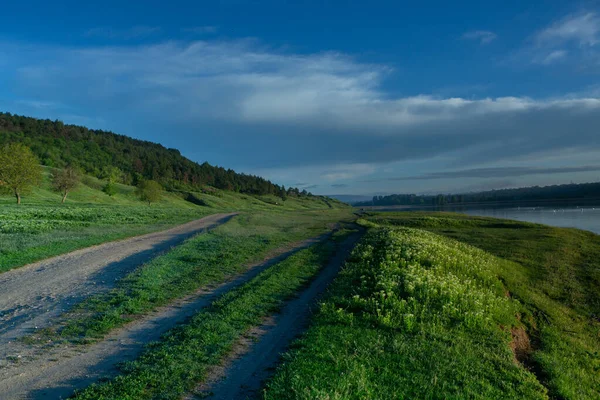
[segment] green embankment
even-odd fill
[[[290,297],[314,277],[329,258],[334,248],[334,238],[322,244],[312,246],[293,255],[266,270],[244,285],[223,295],[207,309],[197,314],[190,322],[167,333],[161,342],[151,346],[136,361],[128,363],[122,368],[123,374],[110,381],[94,385],[76,395],[77,399],[143,399],[147,398],[178,399],[205,379],[209,368],[220,363],[239,338],[252,327],[259,325],[263,318],[273,313]],[[337,240],[343,235],[338,234]]]
[[[447,213],[373,213],[366,216],[369,221],[390,226],[404,226],[424,229],[472,245],[511,262],[500,264],[494,272],[512,298],[516,299],[523,305],[522,318],[531,342],[531,348],[525,363],[535,372],[554,398],[575,399],[595,399],[600,397],[600,236],[584,231],[520,222]]]
[[[110,197],[101,190],[104,183],[92,177],[84,177],[83,182],[68,197],[66,204],[60,204],[61,196],[50,189],[49,169],[46,169],[42,185],[23,198],[23,205],[17,206],[9,195],[0,196],[0,272],[63,253],[101,243],[164,229],[214,213],[233,211],[271,211],[277,213],[304,210],[350,210],[346,205],[318,197],[290,197],[285,201],[273,196],[258,197],[208,188],[202,193],[192,193],[193,197],[205,205],[198,205],[186,200],[189,194],[164,192],[161,201],[150,206],[138,200],[135,194],[135,187],[115,183],[117,193]]]
[[[522,309],[520,303],[506,296],[504,288],[495,273],[508,262],[494,257],[476,248],[420,230],[404,228],[388,229],[372,228],[355,250],[315,317],[311,328],[285,357],[283,363],[265,390],[265,399],[411,399],[416,398],[439,399],[490,398],[547,399],[546,390],[533,374],[517,362],[511,349],[512,333],[522,332],[523,324],[518,317]]]

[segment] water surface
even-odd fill
[[[509,219],[537,223],[560,227],[568,227],[581,229],[600,234],[600,206],[594,207],[587,207],[570,207],[564,208],[542,207],[529,207],[525,208],[521,207],[509,208],[486,208],[462,209],[458,211],[470,215]]]

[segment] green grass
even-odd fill
[[[600,260],[600,236],[576,229],[558,228],[536,224],[446,213],[377,213],[366,216],[369,221],[394,226],[404,226],[419,227],[477,247],[497,256],[514,262],[502,264],[495,272],[513,298],[518,299],[524,306],[524,319],[534,347],[530,362],[542,381],[548,388],[552,397],[568,399],[591,399],[600,398]]]
[[[320,235],[331,229],[331,224],[349,216],[346,212],[334,213],[327,211],[304,212],[260,213],[244,214],[236,217],[229,222],[207,233],[196,236],[140,267],[118,282],[116,288],[108,292],[89,297],[65,316],[66,323],[60,330],[60,337],[68,339],[88,339],[101,337],[113,329],[157,307],[208,285],[222,282],[229,277],[244,271],[249,263],[261,260],[271,251],[297,241]]]
[[[75,205],[70,204],[62,206],[39,205],[33,206],[0,205],[0,273],[35,261],[93,245],[168,228],[172,226],[208,215],[208,210],[170,207],[125,206]]]
[[[510,348],[511,330],[523,327],[517,316],[523,306],[505,295],[503,285],[493,272],[506,262],[475,248],[420,230],[404,228],[394,229],[373,228],[354,250],[350,260],[337,279],[306,334],[284,358],[284,362],[266,388],[264,399],[460,399],[469,398],[492,399],[547,399],[546,391],[533,374],[517,363]]]
[[[36,261],[93,245],[164,229],[214,213],[232,211],[269,211],[277,213],[292,211],[309,210],[350,210],[348,206],[336,202],[333,209],[321,198],[291,198],[282,203],[277,197],[269,198],[270,203],[252,196],[212,189],[196,194],[207,206],[199,206],[185,200],[185,194],[165,192],[161,201],[150,206],[136,199],[134,187],[116,183],[117,194],[111,197],[102,192],[103,182],[88,176],[69,196],[66,204],[60,204],[61,196],[51,190],[49,177],[50,171],[46,168],[42,185],[23,198],[23,205],[17,206],[11,196],[0,196],[0,273]]]
[[[206,377],[208,369],[221,361],[246,331],[260,324],[263,318],[277,311],[284,301],[305,285],[311,278],[315,276],[330,256],[334,246],[331,240],[323,244],[316,245],[297,253],[268,269],[243,286],[227,293],[216,301],[207,309],[198,314],[188,323],[167,333],[162,341],[151,346],[136,361],[128,363],[123,367],[123,374],[110,381],[94,385],[83,391],[76,394],[76,399],[141,399],[148,398],[177,399],[191,390]]]

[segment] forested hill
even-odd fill
[[[448,204],[459,204],[494,202],[521,202],[570,201],[588,201],[595,200],[600,201],[600,182],[595,183],[573,184],[556,185],[540,187],[539,186],[510,189],[494,190],[474,193],[458,194],[421,195],[409,194],[399,194],[384,196],[374,196],[372,201],[368,201],[355,203],[356,206],[380,206],[403,205],[427,205],[436,206]]]
[[[207,185],[222,189],[251,194],[268,194],[283,195],[284,188],[260,177],[237,173],[233,170],[214,166],[207,163],[199,164],[182,156],[178,150],[166,148],[159,144],[135,139],[110,132],[73,125],[67,125],[60,121],[43,120],[0,112],[0,145],[10,142],[20,142],[28,146],[39,158],[44,165],[52,167],[63,167],[67,165],[75,165],[87,173],[102,179],[117,176],[122,183],[131,184],[140,179],[150,179],[158,181],[170,190],[198,188]],[[288,189],[286,194],[299,194],[298,189]]]

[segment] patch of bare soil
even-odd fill
[[[511,332],[512,339],[510,345],[510,346],[515,358],[515,362],[523,365],[527,364],[531,354],[533,351],[529,337],[526,331],[523,327],[512,327]]]

